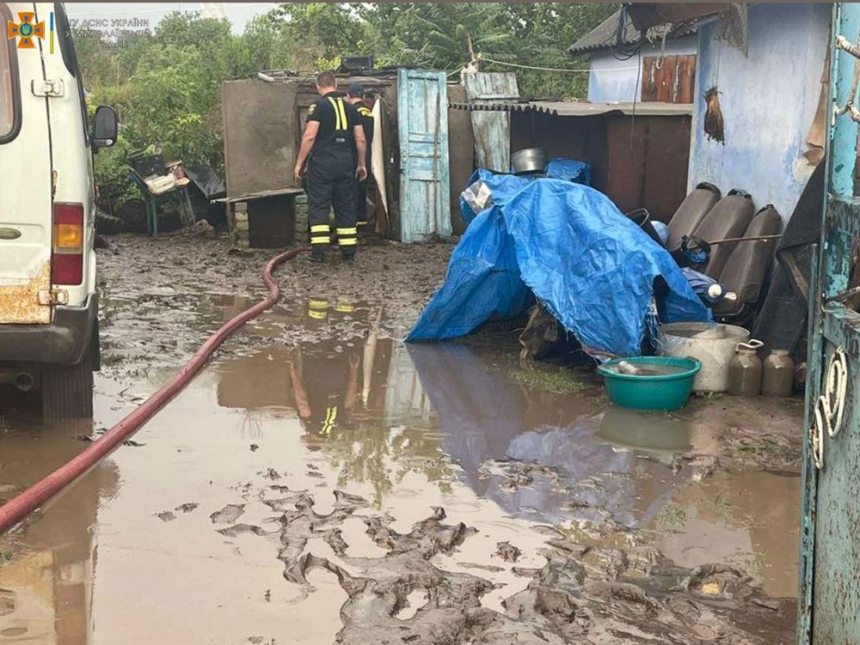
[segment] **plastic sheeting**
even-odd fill
[[[466,335],[487,321],[513,319],[526,311],[533,301],[532,295],[521,276],[517,260],[514,240],[507,230],[501,207],[495,204],[472,220],[452,255],[444,285],[435,295],[406,341],[453,339]]]
[[[710,322],[711,312],[701,303],[670,254],[619,211],[607,197],[594,189],[568,181],[509,176],[478,171],[472,179],[484,181],[492,191],[491,206],[473,219],[452,256],[445,283],[430,302],[406,341],[441,340],[464,336],[489,320],[515,317],[526,312],[532,292],[592,356],[639,356],[654,295],[654,280],[660,276],[668,289],[657,299],[661,322]],[[469,220],[472,213],[464,211],[464,219]]]
[[[547,164],[546,173],[547,177],[581,184],[590,186],[591,182],[590,169],[589,165],[583,162],[562,158],[554,158]]]

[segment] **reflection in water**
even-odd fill
[[[95,527],[100,498],[112,496],[118,481],[118,473],[110,461],[106,461],[59,498],[53,501],[34,518],[23,535],[14,534],[0,539],[0,643],[17,642],[65,645],[84,645],[91,642],[93,625],[90,616],[93,574],[96,564]],[[71,422],[47,427],[8,429],[0,434],[0,501],[13,496],[80,452],[85,445],[80,439],[91,434],[92,423]]]
[[[794,549],[774,548],[755,533],[760,530],[748,518],[768,509],[747,509],[749,501],[728,506],[729,491],[747,487],[746,477],[728,476],[729,484],[689,484],[689,468],[676,475],[671,468],[677,455],[691,449],[691,423],[669,415],[600,408],[587,397],[561,397],[524,389],[510,379],[505,365],[497,365],[465,346],[456,344],[400,345],[371,333],[363,342],[303,344],[296,350],[270,350],[220,366],[219,401],[232,407],[290,409],[303,420],[305,445],[324,454],[339,473],[339,487],[354,482],[372,484],[375,506],[380,507],[409,473],[416,473],[449,495],[458,479],[483,498],[492,500],[511,517],[550,523],[580,520],[598,522],[610,519],[629,529],[658,527],[660,546],[676,561],[688,565],[714,561],[741,562],[758,568],[770,590],[790,596],[794,570]],[[786,502],[777,514],[787,527],[795,525],[796,498],[791,483],[777,477],[773,494]],[[702,524],[706,505],[723,504],[722,530],[714,531]],[[769,554],[790,551],[788,559]],[[666,518],[676,517],[676,525],[666,525]],[[793,532],[783,532],[791,542]]]
[[[716,561],[742,563],[758,572],[770,594],[792,595],[795,576],[798,480],[761,473],[723,474],[691,486],[687,468],[676,474],[668,466],[676,453],[688,450],[696,429],[674,418],[601,408],[588,396],[559,396],[533,391],[511,381],[507,371],[515,365],[456,344],[405,346],[380,337],[375,330],[382,313],[335,302],[309,306],[304,313],[306,327],[344,327],[359,317],[370,322],[370,333],[354,341],[264,345],[250,355],[221,360],[141,431],[141,450],[123,450],[83,479],[15,535],[0,541],[0,642],[76,645],[122,642],[195,642],[188,614],[209,616],[209,630],[225,642],[241,642],[257,633],[293,635],[295,642],[332,642],[343,592],[333,580],[314,582],[326,591],[292,606],[299,592],[285,584],[276,560],[279,545],[247,536],[229,540],[214,531],[210,516],[229,504],[248,504],[241,521],[263,525],[269,513],[249,492],[254,482],[311,491],[324,514],[332,486],[359,493],[406,524],[426,518],[429,505],[441,505],[482,532],[462,546],[458,561],[490,565],[496,541],[513,540],[526,554],[517,566],[543,565],[526,524],[503,516],[555,524],[572,520],[613,521],[651,536],[666,555],[687,566]],[[90,426],[66,425],[53,428],[0,428],[0,498],[10,497],[69,459],[86,445],[72,437],[91,434]],[[526,581],[509,578],[490,600],[498,605]],[[357,517],[349,549],[365,534]],[[121,465],[124,482],[120,490],[115,462]],[[278,336],[271,320],[260,326]]]
[[[245,409],[247,415],[264,410],[291,410],[297,415],[304,431],[304,443],[310,450],[322,451],[339,471],[341,487],[350,482],[370,483],[374,489],[374,503],[378,508],[387,494],[410,473],[420,473],[447,493],[453,474],[452,467],[444,458],[440,436],[427,430],[431,425],[431,409],[405,348],[387,339],[380,339],[374,325],[363,341],[332,340],[320,343],[301,343],[295,348],[276,346],[219,365],[218,402],[222,407]],[[349,302],[310,299],[303,324],[311,329],[352,319],[358,313],[379,323],[382,312],[357,311]]]
[[[687,449],[686,430],[680,423],[639,415],[632,419],[620,410],[605,414],[586,398],[553,396],[525,390],[510,380],[505,366],[494,366],[465,346],[452,344],[407,346],[378,338],[373,328],[363,340],[302,343],[293,349],[277,346],[219,365],[218,401],[221,406],[251,410],[289,409],[297,415],[304,430],[304,442],[311,450],[322,451],[339,471],[341,487],[351,481],[372,483],[375,493],[374,502],[378,508],[408,473],[419,473],[446,493],[458,477],[479,496],[494,501],[513,517],[553,523],[573,519],[599,521],[609,516],[629,528],[651,520],[685,477],[673,475],[663,464],[676,452]],[[309,327],[334,324],[355,314],[349,304],[310,299],[304,323]],[[537,465],[526,472],[512,472],[506,459]],[[638,422],[643,431],[625,437],[618,429]],[[369,312],[369,318],[378,320],[380,314]]]
[[[466,347],[455,345],[409,345],[409,353],[439,416],[439,428],[444,437],[444,448],[464,470],[463,479],[480,495],[494,500],[512,516],[554,523],[570,519],[599,521],[609,514],[615,521],[632,528],[657,513],[669,492],[682,481],[657,464],[639,460],[635,451],[617,449],[599,438],[597,431],[607,425],[605,415],[586,399],[575,397],[557,397],[548,405],[536,404],[535,398],[510,381],[504,371],[488,369],[485,363]],[[527,472],[527,486],[518,486],[506,469],[487,469],[484,465],[488,459],[526,462],[550,469],[556,476],[536,476]],[[636,482],[642,478],[667,484],[643,492]],[[646,435],[630,439],[653,449]],[[647,505],[643,512],[639,507],[644,493]]]

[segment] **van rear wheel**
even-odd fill
[[[41,391],[42,413],[44,420],[56,420],[76,418],[91,418],[93,414],[93,391],[94,387],[93,368],[93,348],[89,347],[78,365],[70,366],[48,365],[43,367],[41,375]]]

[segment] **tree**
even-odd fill
[[[504,6],[518,46],[516,52],[517,62],[538,66],[563,69],[584,69],[588,67],[586,63],[571,64],[567,48],[618,10],[617,6],[609,4],[525,3],[511,3]],[[567,98],[582,97],[587,93],[588,72],[544,72],[533,70],[518,70],[517,75],[521,90],[526,96]]]
[[[575,69],[567,52],[568,47],[618,9],[615,5],[551,3],[461,3],[442,4],[413,3],[406,4],[353,5],[356,15],[368,25],[379,60],[388,65],[419,65],[454,72],[470,62],[474,54],[500,63],[484,63],[481,69],[487,71],[516,71],[522,94],[532,97],[556,97],[565,98],[582,96],[586,88],[587,72],[540,71],[517,66]]]
[[[135,193],[127,176],[128,154],[152,145],[160,147],[167,158],[179,158],[188,163],[207,163],[219,169],[223,166],[223,153],[220,87],[228,79],[250,77],[265,69],[291,69],[300,73],[337,68],[343,55],[374,55],[381,66],[420,66],[456,73],[478,55],[495,62],[483,62],[484,71],[515,71],[524,97],[583,97],[587,84],[587,74],[534,70],[526,67],[571,69],[583,65],[571,63],[566,48],[616,10],[614,5],[547,3],[400,3],[366,4],[292,3],[280,5],[250,22],[241,36],[233,35],[228,21],[204,18],[195,13],[173,13],[163,18],[154,30],[117,42],[106,42],[96,32],[76,31],[75,38],[89,102],[114,105],[121,123],[118,145],[96,156],[96,172],[102,194],[119,201]]]
[[[373,42],[381,62],[388,65],[414,65],[454,71],[470,62],[470,49],[504,56],[511,46],[512,37],[504,20],[503,5],[475,3],[435,4],[400,4],[356,5],[357,15],[368,24],[373,35]]]

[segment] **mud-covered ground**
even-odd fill
[[[798,549],[800,400],[697,398],[677,414],[639,414],[610,407],[594,375],[551,367],[521,368],[515,336],[499,335],[442,345],[405,346],[399,342],[443,278],[452,245],[364,247],[354,267],[336,261],[322,268],[297,259],[277,270],[281,303],[231,338],[200,377],[128,443],[64,495],[0,541],[0,641],[51,643],[411,643],[426,645],[505,643],[784,643],[793,641]],[[209,240],[180,234],[160,238],[114,237],[99,251],[103,357],[94,422],[43,427],[13,405],[0,420],[0,499],[7,498],[74,455],[166,381],[212,331],[266,293],[259,273],[272,252],[232,253],[226,239]]]

